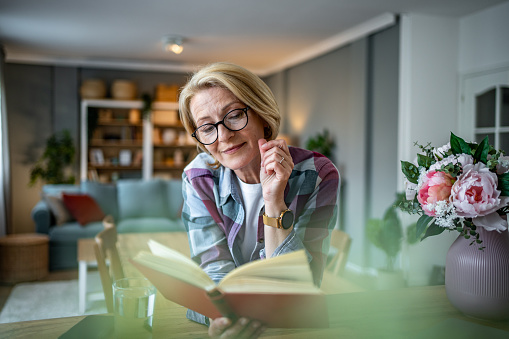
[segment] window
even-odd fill
[[[499,85],[491,88],[475,96],[475,113],[474,136],[475,141],[480,142],[487,134],[491,143],[498,149],[502,149],[509,152],[509,86]]]

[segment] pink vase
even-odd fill
[[[445,284],[448,299],[456,308],[466,315],[478,318],[492,320],[509,320],[509,234],[507,230],[500,233],[496,231],[487,231],[482,227],[477,227],[484,250],[479,250],[479,244],[475,243],[471,245],[472,239],[466,239],[462,236],[458,237],[451,246],[446,257]]]

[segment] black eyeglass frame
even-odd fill
[[[216,123],[207,123],[200,126],[196,128],[194,132],[190,135],[193,137],[199,142],[204,145],[210,145],[217,141],[219,135],[218,126],[222,124],[225,128],[231,131],[239,131],[243,129],[247,126],[248,122],[248,116],[247,111],[251,108],[248,106],[244,107],[246,108],[242,108],[234,109],[230,111],[224,116],[222,120],[221,120]],[[224,122],[228,115],[233,112],[239,110],[244,111],[244,112],[246,116],[246,123],[242,128],[238,129],[232,129],[227,126]],[[214,126],[216,130],[216,137],[214,141],[210,143],[203,143],[203,142],[199,140],[196,134],[198,130],[204,126],[208,126],[206,125]]]

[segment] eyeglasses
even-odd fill
[[[213,143],[217,140],[218,136],[218,126],[221,124],[231,131],[238,131],[243,129],[247,126],[248,120],[247,111],[251,108],[247,106],[242,109],[235,109],[230,111],[226,114],[222,120],[214,124],[210,123],[204,124],[200,126],[192,133],[192,137],[204,145],[209,145]]]

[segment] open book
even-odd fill
[[[272,258],[250,262],[231,271],[217,284],[193,261],[184,255],[150,239],[148,244],[152,253],[144,251],[139,253],[129,261],[146,276],[165,298],[213,319],[222,316],[233,318],[246,317],[258,320],[270,327],[328,327],[328,318],[325,296],[313,283],[312,275],[304,250],[298,251]]]

